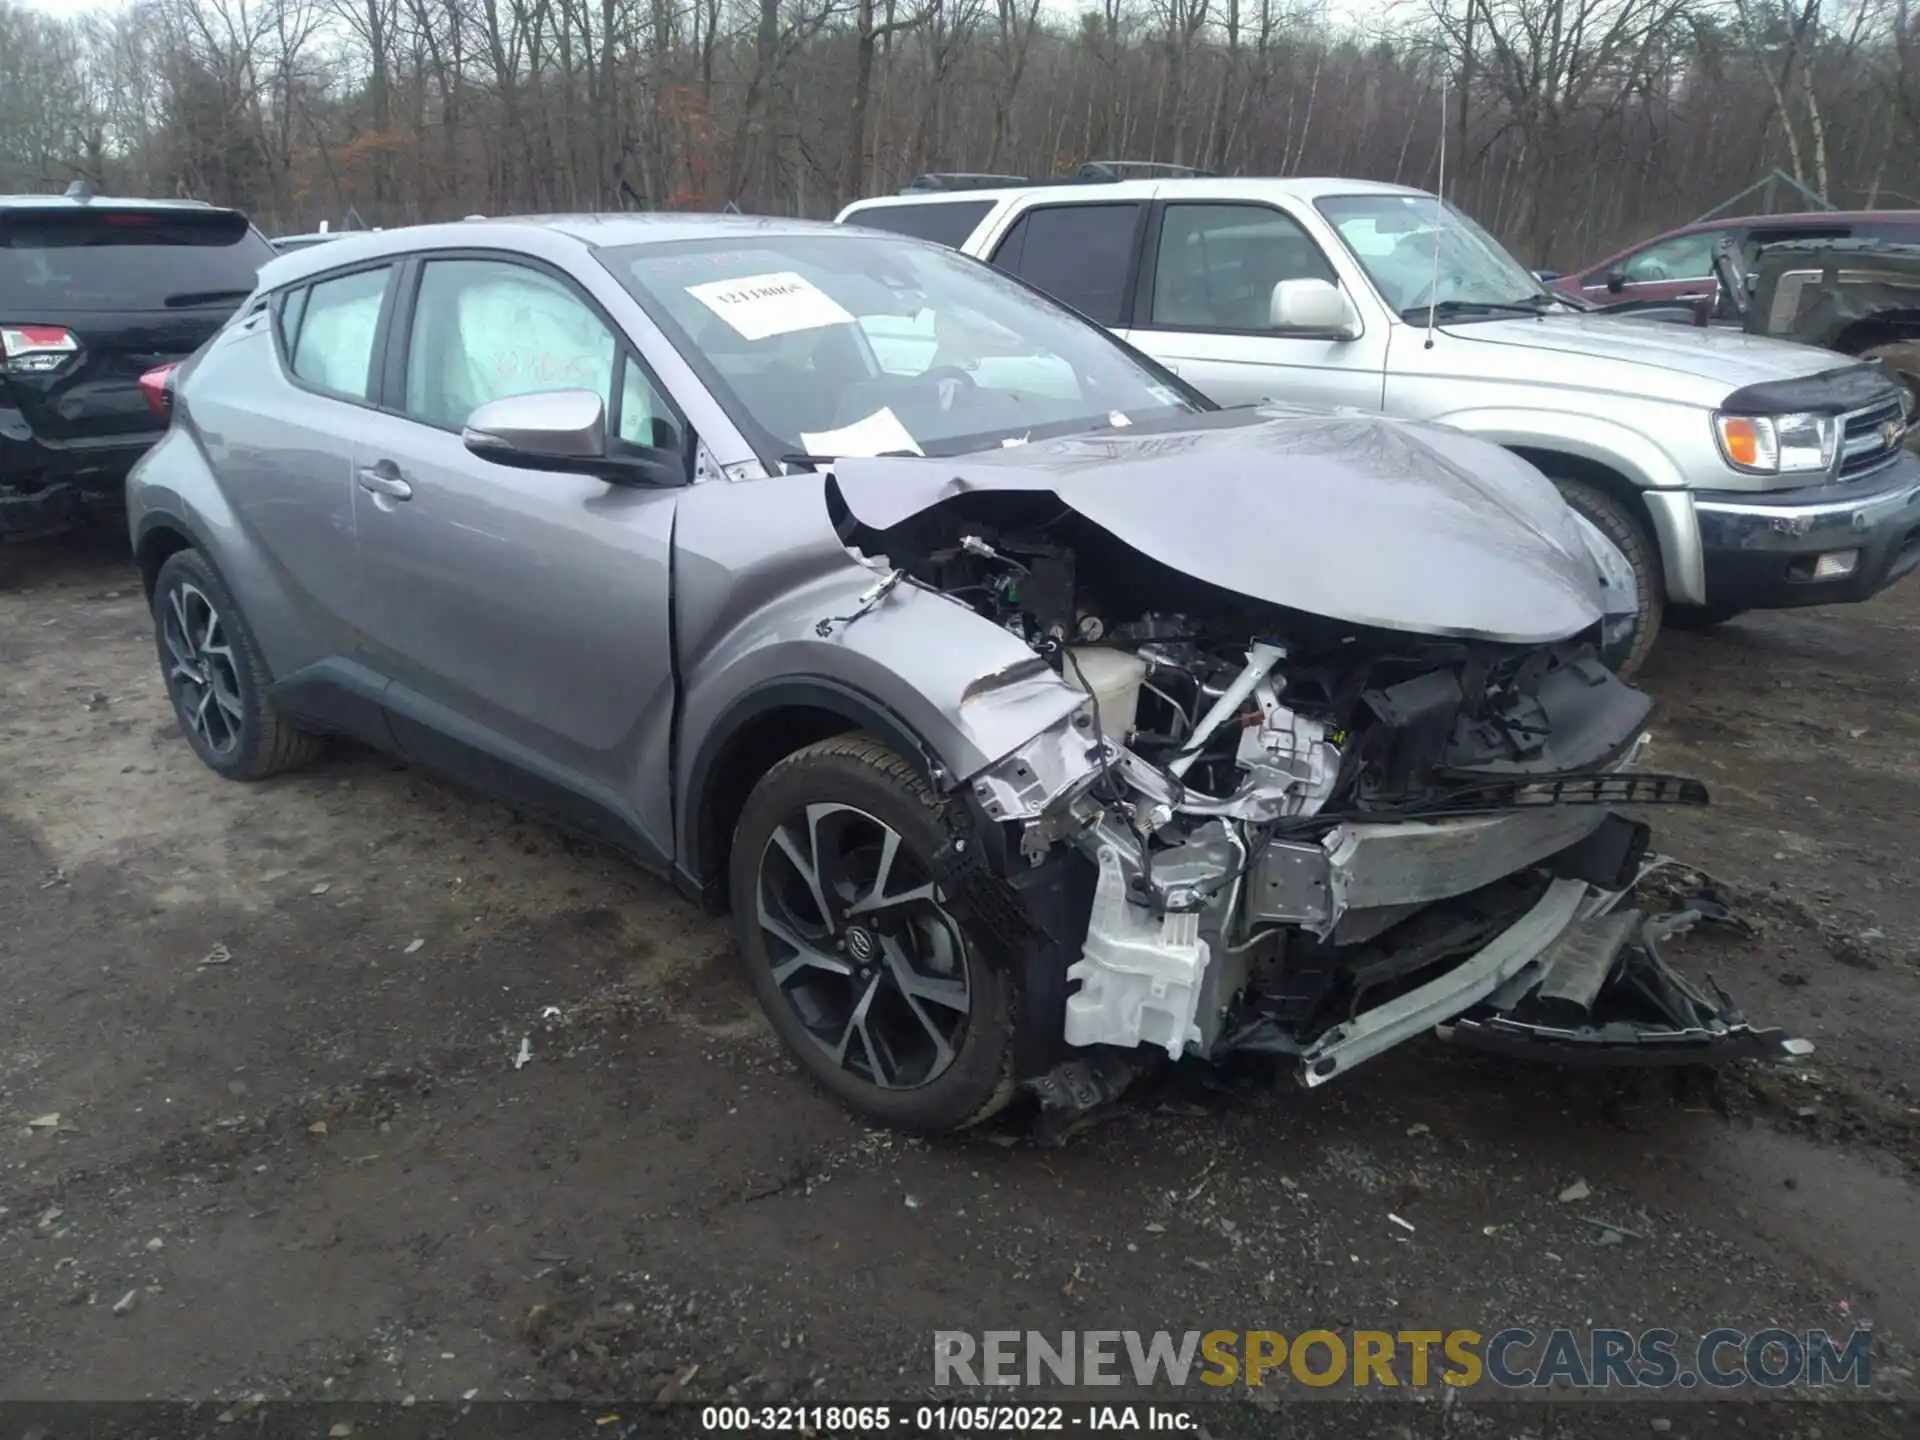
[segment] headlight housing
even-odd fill
[[[1714,432],[1723,457],[1734,470],[1756,474],[1817,473],[1831,471],[1838,454],[1842,423],[1837,415],[1801,413],[1761,416],[1715,413]]]

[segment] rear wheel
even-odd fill
[[[157,649],[165,683],[184,734],[200,759],[212,770],[230,779],[255,780],[307,763],[319,755],[321,740],[297,728],[274,708],[269,695],[270,675],[236,602],[212,567],[193,549],[169,556],[157,574],[152,603]]]
[[[736,937],[755,994],[773,1026],[811,1077],[850,1107],[886,1125],[929,1133],[960,1128],[988,1117],[1011,1099],[1014,1001],[1007,971],[982,938],[964,932],[933,879],[933,859],[949,837],[944,803],[907,762],[876,740],[852,734],[819,742],[775,764],[750,793],[735,832],[729,878]]]
[[[1661,628],[1664,610],[1664,578],[1656,546],[1644,525],[1628,506],[1587,482],[1548,473],[1568,505],[1602,531],[1622,553],[1633,569],[1637,587],[1638,616],[1629,639],[1622,646],[1614,668],[1624,678],[1631,678],[1643,664]]]

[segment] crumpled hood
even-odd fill
[[[1570,512],[1540,472],[1508,452],[1460,432],[1363,415],[1267,406],[1082,434],[955,457],[883,457],[835,461],[834,480],[853,518],[881,531],[955,496],[994,491],[1043,491],[1151,559],[1250,598],[1350,623],[1414,633],[1532,644],[1568,638],[1601,620],[1599,572]]]
[[[1552,313],[1542,318],[1483,321],[1452,327],[1447,333],[1457,341],[1578,357],[1644,368],[1645,382],[1635,392],[1659,398],[1669,397],[1672,373],[1687,376],[1690,382],[1716,382],[1728,391],[1752,384],[1789,379],[1830,370],[1847,362],[1826,351],[1721,327],[1704,328],[1628,317],[1580,313]]]

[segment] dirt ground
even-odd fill
[[[0,614],[0,1398],[651,1396],[673,1381],[694,1397],[894,1398],[928,1393],[932,1330],[1569,1325],[1875,1328],[1880,1385],[1907,1394],[1920,1322],[1920,893],[1911,863],[1920,798],[1920,583],[1864,607],[1743,619],[1711,635],[1668,635],[1644,680],[1660,702],[1649,763],[1708,781],[1714,809],[1656,815],[1661,849],[1703,870],[1752,932],[1700,930],[1676,943],[1676,960],[1819,1046],[1799,1068],[1749,1067],[1707,1082],[1569,1075],[1413,1043],[1331,1086],[1153,1086],[1061,1150],[999,1137],[926,1145],[867,1130],[804,1084],[754,1012],[721,926],[619,862],[374,756],[343,750],[312,771],[251,788],[219,780],[196,763],[164,704],[137,579],[110,540],[18,549]],[[1863,1434],[1858,1405],[1804,1433]]]

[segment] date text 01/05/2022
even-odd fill
[[[718,1405],[702,1407],[701,1427],[705,1433],[784,1433],[847,1436],[899,1433],[920,1435],[1011,1434],[1126,1431],[1172,1433],[1198,1432],[1200,1422],[1189,1410],[1176,1406],[1146,1403],[1100,1403],[1017,1405],[907,1404],[885,1405]]]

